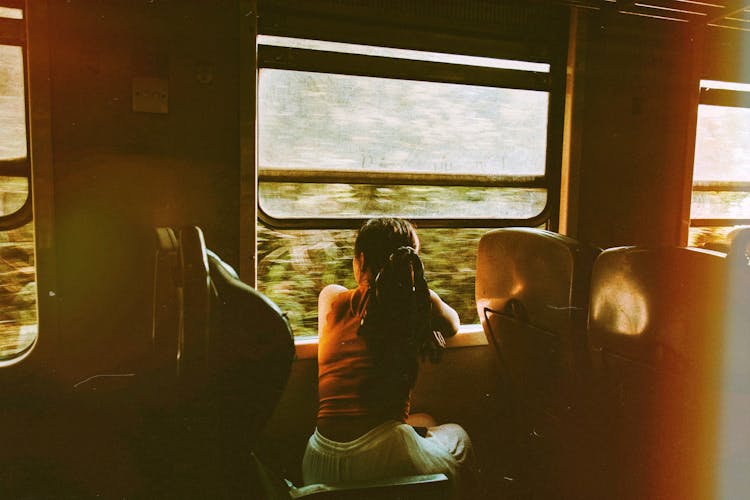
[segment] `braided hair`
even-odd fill
[[[442,351],[431,324],[431,300],[422,262],[418,255],[419,241],[412,225],[404,219],[380,218],[367,221],[360,230],[355,243],[355,254],[363,256],[365,269],[370,271],[371,280],[362,320],[358,334],[364,338],[373,360],[383,391],[395,390],[399,392],[410,390],[416,381],[420,358],[438,362]]]

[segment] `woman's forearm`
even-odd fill
[[[450,306],[446,303],[431,289],[430,294],[432,305],[432,323],[434,328],[442,333],[444,337],[449,337],[455,335],[458,331],[460,324],[459,314]]]

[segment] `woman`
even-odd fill
[[[416,380],[420,358],[437,362],[444,346],[443,336],[453,336],[459,328],[458,314],[427,287],[419,254],[419,241],[412,225],[403,219],[380,218],[367,221],[360,230],[355,241],[353,269],[358,286],[352,291],[338,285],[328,285],[319,295],[319,408],[316,431],[309,440],[303,461],[303,479],[305,484],[363,481],[411,474],[444,473],[455,481],[470,455],[470,441],[465,431],[455,423],[436,426],[431,418],[425,415],[413,416],[409,422],[428,426],[423,437],[408,423],[411,392]]]

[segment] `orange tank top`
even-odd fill
[[[356,294],[365,297],[366,287],[340,293],[334,298],[326,324],[326,329],[320,333],[318,352],[319,419],[352,416],[368,416],[405,421],[408,416],[410,407],[410,393],[389,395],[388,400],[368,398],[363,393],[362,388],[377,383],[373,362],[364,339],[358,335],[363,310],[366,304],[363,300],[356,311],[352,306]]]

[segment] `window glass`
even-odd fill
[[[23,13],[22,9],[5,7],[0,7],[0,18],[19,19],[23,19]]]
[[[688,241],[688,245],[695,247],[703,247],[726,252],[728,249],[729,233],[741,226],[692,226],[689,228]]]
[[[705,246],[721,249],[726,243],[728,236],[735,227],[747,224],[750,219],[750,108],[741,107],[700,104],[698,109],[691,209],[691,227],[689,233],[689,244],[695,246]],[[750,91],[750,86],[742,84],[703,80],[700,86],[705,89],[721,89],[725,91],[742,92]]]
[[[20,173],[25,170],[27,153],[26,122],[22,48],[18,46],[0,45],[0,216],[12,214],[20,209],[27,199],[29,188],[28,177]]]
[[[750,192],[746,191],[721,191],[717,190],[705,191],[694,188],[691,205],[691,217],[695,219],[739,219],[750,218]]]
[[[548,92],[269,69],[261,69],[259,94],[259,162],[261,173],[259,196],[261,210],[275,218],[316,217],[366,217],[380,215],[433,218],[530,218],[542,212],[546,202],[546,190],[492,187],[430,186],[430,175],[437,175],[462,176],[505,176],[529,179],[543,176],[545,170]],[[353,178],[366,183],[369,173],[414,174],[410,184],[425,182],[420,186],[398,186],[398,177],[387,184],[352,185],[345,182],[315,183],[302,182],[306,171],[341,172],[340,182]],[[299,171],[300,182],[269,182],[263,175],[268,170]]]
[[[16,46],[0,45],[0,160],[25,158],[27,149],[26,136],[25,107],[22,47]]]
[[[420,173],[482,174],[531,176],[544,174],[547,126],[548,92],[440,83],[269,69],[261,69],[259,94],[259,163],[262,168],[398,171]]]
[[[260,203],[266,213],[276,218],[300,219],[304,216],[311,216],[335,218],[340,217],[365,217],[388,216],[410,218],[477,218],[486,217],[495,211],[500,212],[504,218],[524,219],[533,217],[544,210],[546,202],[546,190],[542,189],[423,186],[410,186],[355,184],[262,183],[259,191]]]
[[[15,229],[0,232],[0,360],[11,358],[29,348],[36,337],[37,327],[37,303],[34,249],[33,222]]]
[[[750,182],[750,108],[706,105],[700,105],[698,111],[698,119],[694,168],[694,181],[735,181]]]
[[[10,214],[20,209],[25,202],[28,196],[28,178],[24,177],[0,176],[0,215]]]

